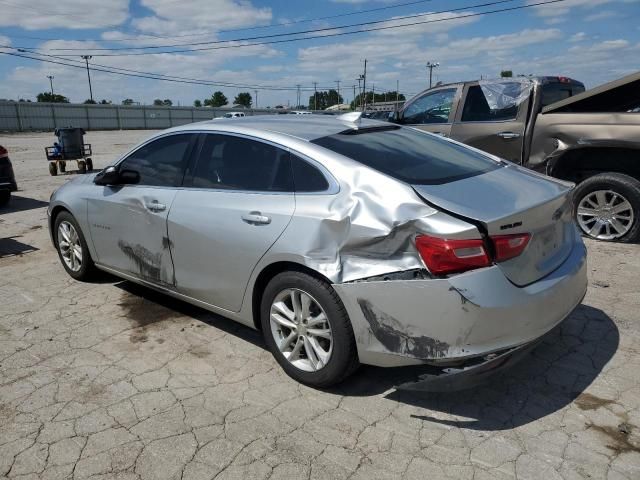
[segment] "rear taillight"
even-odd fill
[[[495,253],[495,261],[499,262],[508,260],[518,256],[522,253],[528,244],[530,238],[530,234],[515,234],[513,235],[504,235],[491,237],[494,245]]]
[[[467,239],[463,240],[438,238],[426,235],[418,235],[416,239],[416,246],[425,264],[431,273],[439,275],[458,273],[491,265],[492,261],[482,239]],[[504,235],[490,237],[495,251],[495,262],[501,262],[516,257],[522,253],[530,240],[530,234],[517,234],[515,235]]]
[[[490,259],[485,249],[483,240],[479,239],[464,240],[442,239],[425,235],[416,236],[416,246],[424,262],[431,273],[438,275],[461,272],[490,265]]]

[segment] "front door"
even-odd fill
[[[401,123],[410,126],[433,133],[448,137],[451,132],[451,126],[455,113],[455,106],[459,97],[460,88],[456,86],[430,90],[413,100],[405,106],[401,114]]]
[[[178,192],[168,217],[168,228],[175,268],[176,287],[179,292],[218,307],[233,311],[240,311],[245,290],[254,267],[288,225],[295,208],[295,201],[289,151],[270,144],[240,136],[224,134],[203,134],[204,138],[197,156],[197,161],[192,178],[185,179],[185,187]]]
[[[466,85],[463,94],[463,106],[457,114],[451,129],[451,138],[516,163],[521,162],[526,120],[530,95],[530,86],[529,82],[511,81],[500,81],[495,83],[485,82]]]
[[[91,238],[97,254],[97,262],[105,266],[163,286],[172,286],[175,282],[167,232],[167,218],[177,191],[182,181],[189,148],[195,136],[191,134],[171,134],[152,141],[142,146],[117,165],[119,171],[136,171],[140,176],[139,184],[131,185],[95,186],[102,190],[88,201],[88,216]]]

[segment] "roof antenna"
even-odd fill
[[[355,124],[356,128],[360,124],[362,115],[362,112],[357,111],[359,112],[351,112],[340,115],[339,114],[336,118],[341,121]]]

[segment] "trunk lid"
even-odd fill
[[[425,200],[436,207],[473,222],[490,236],[529,233],[532,237],[521,256],[497,264],[509,280],[520,287],[536,281],[552,272],[568,257],[574,242],[575,229],[572,216],[571,184],[546,177],[526,169],[509,164],[505,167],[486,173],[454,182],[438,185],[412,185],[416,192]]]

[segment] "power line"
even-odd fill
[[[164,51],[158,52],[136,52],[101,54],[92,54],[95,56],[107,57],[116,56],[131,56],[146,55],[169,54],[204,51],[234,48],[241,48],[253,46],[288,43],[316,39],[358,34],[375,31],[379,31],[402,28],[426,24],[443,22],[492,14],[520,10],[538,6],[559,3],[567,0],[548,0],[535,3],[506,8],[474,13],[452,17],[442,18],[397,25],[392,25],[359,30],[351,32],[336,32],[310,37],[276,40],[264,42],[259,42],[208,47],[189,49]],[[62,54],[59,56],[69,57],[75,55],[67,54]],[[441,13],[451,12],[451,9]],[[24,50],[36,50],[38,49],[26,49]],[[16,47],[9,47],[15,49],[19,49]],[[514,1],[512,0],[502,0],[505,1]],[[337,29],[335,27],[330,30]]]
[[[449,9],[426,13],[408,15],[387,19],[364,22],[284,33],[238,38],[234,39],[159,45],[150,45],[135,47],[98,47],[94,48],[62,47],[43,49],[27,47],[15,47],[36,51],[88,51],[95,52],[99,51],[146,50],[164,49],[188,46],[214,45],[227,44],[235,42],[247,42],[257,40],[286,37],[297,35],[304,35],[341,29],[388,23],[415,18],[425,17],[461,11],[471,8],[480,8],[513,2],[516,0],[497,0],[490,2],[466,6],[454,9]],[[338,36],[342,34],[351,34],[378,30],[374,29],[362,29],[355,32],[340,32],[335,35],[326,35],[327,36]],[[462,17],[455,17],[432,20],[433,22],[457,19]],[[156,53],[172,53],[183,52],[178,49],[166,52],[153,52]],[[380,30],[399,27],[404,25],[397,26],[393,25],[386,27],[381,27]],[[322,35],[313,37],[306,37],[302,39],[317,38],[322,38],[326,36]],[[554,3],[566,0],[554,0],[543,3]],[[191,49],[183,51],[192,51],[207,50],[203,49]],[[105,54],[96,54],[96,56],[108,56]],[[430,23],[431,22],[420,22],[415,24]],[[253,43],[253,45],[260,45],[263,43]],[[137,53],[128,53],[132,56]],[[280,43],[278,42],[264,42],[268,43]]]
[[[218,30],[211,32],[195,34],[190,34],[167,36],[162,37],[150,34],[141,34],[137,37],[124,38],[108,40],[110,42],[122,42],[134,40],[140,40],[140,37],[161,38],[165,39],[172,38],[182,38],[203,36],[224,33],[243,31],[247,31],[271,28],[311,22],[364,14],[380,11],[393,9],[430,2],[434,0],[417,0],[408,2],[368,9],[327,16],[304,19],[293,21],[271,23],[267,25],[262,25],[251,27],[243,27],[239,28]],[[12,35],[13,38],[20,38],[40,40],[64,40],[58,38]],[[0,2],[17,8],[28,8],[32,10],[36,10],[43,14],[39,9],[11,4],[5,1]],[[73,39],[76,41],[104,41],[104,38],[87,38],[85,39]],[[57,16],[62,15],[75,16],[71,14],[50,13]],[[111,25],[103,28],[114,28],[120,25]]]
[[[91,68],[94,71],[125,76],[180,83],[222,87],[230,88],[267,90],[280,91],[294,91],[299,88],[296,86],[279,86],[239,84],[228,82],[219,82],[183,77],[176,77],[148,72],[133,71],[116,67],[110,67],[92,63]],[[67,63],[75,60],[66,59],[54,60],[39,58],[21,53],[4,52],[0,52],[2,54],[49,63],[57,64],[75,68],[86,69],[86,64],[71,63]],[[314,90],[310,87],[301,87],[301,90]],[[322,87],[323,90],[327,90],[331,87]],[[54,55],[48,57],[57,58]]]

